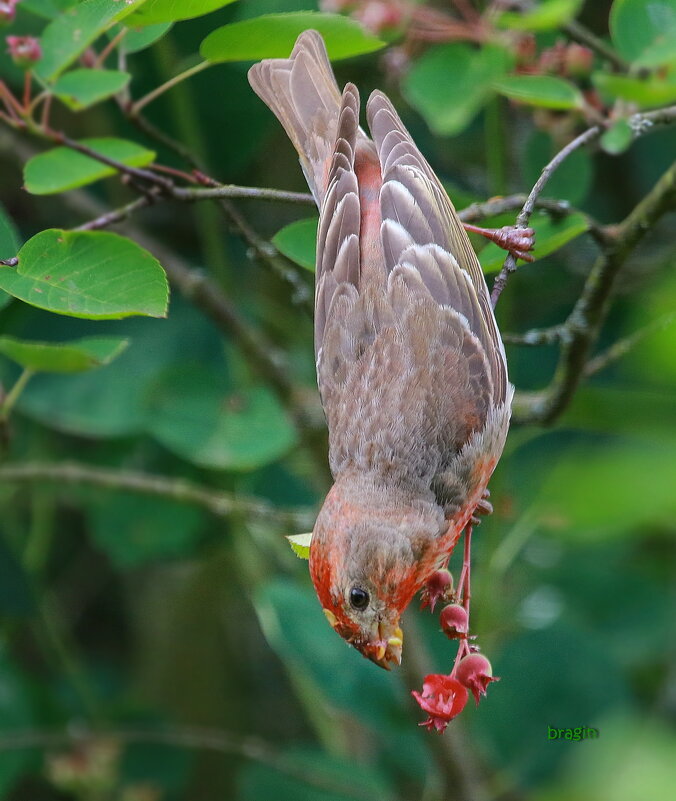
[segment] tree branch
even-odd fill
[[[526,228],[529,219],[535,208],[536,203],[545,186],[553,174],[568,156],[579,148],[599,137],[603,130],[602,126],[597,125],[588,129],[570,142],[561,150],[551,160],[543,169],[540,176],[530,192],[517,218],[516,223],[516,228]],[[500,272],[494,282],[491,295],[491,301],[494,309],[511,273],[516,270],[516,257],[509,253]]]
[[[125,471],[98,467],[93,465],[68,461],[57,463],[29,462],[25,463],[11,463],[0,466],[0,482],[12,483],[55,482],[61,484],[83,484],[111,490],[123,490],[139,494],[161,497],[185,504],[198,506],[218,517],[229,517],[233,515],[244,515],[251,518],[273,522],[283,528],[303,531],[313,526],[314,516],[311,510],[301,509],[280,510],[264,500],[236,495],[216,490],[182,479],[133,471]]]
[[[601,254],[593,266],[578,300],[562,328],[562,346],[559,362],[551,383],[545,391],[533,393],[518,393],[514,405],[514,420],[521,423],[551,423],[559,416],[569,403],[584,373],[590,351],[598,336],[600,328],[608,313],[612,292],[620,270],[633,250],[662,215],[676,208],[676,162],[674,162],[648,194],[617,228],[614,244]]]

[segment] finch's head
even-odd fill
[[[310,551],[310,571],[315,588],[327,620],[340,636],[380,667],[388,669],[401,663],[403,635],[399,622],[400,616],[424,581],[429,570],[425,556],[432,541],[445,527],[441,511],[429,504],[398,504],[384,491],[371,487],[364,493],[354,486],[335,486],[329,494],[315,524]]]

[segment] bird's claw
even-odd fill
[[[534,249],[535,239],[535,232],[533,228],[524,228],[517,226],[504,226],[498,229],[490,229],[464,224],[465,229],[485,237],[507,251],[516,258],[530,262],[534,261],[534,257],[528,252]]]
[[[493,505],[487,500],[490,495],[489,490],[485,490],[481,500],[478,502],[470,521],[471,525],[477,525],[481,523],[479,515],[486,516],[493,513]]]

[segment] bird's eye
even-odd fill
[[[356,586],[350,589],[349,598],[351,606],[358,610],[363,610],[368,606],[370,599],[369,593],[361,587]]]

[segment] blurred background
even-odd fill
[[[0,488],[0,797],[12,801],[65,799],[143,801],[410,799],[605,801],[667,798],[675,787],[676,701],[674,514],[676,510],[676,247],[673,212],[651,229],[623,268],[596,352],[641,330],[645,334],[625,355],[585,381],[554,425],[514,425],[490,487],[495,510],[474,536],[473,627],[500,680],[439,737],[417,727],[422,715],[410,694],[425,673],[449,671],[455,651],[430,613],[408,610],[403,669],[385,674],[328,630],[303,561],[294,556],[283,536],[308,530],[328,485],[323,431],[300,432],[236,335],[226,333],[192,296],[173,288],[168,318],[94,322],[50,314],[7,297],[0,312],[0,333],[41,342],[104,334],[129,337],[129,347],[110,365],[77,375],[39,373],[31,378],[3,426]],[[336,2],[322,7],[364,21],[389,47],[335,64],[339,83],[354,80],[365,97],[375,87],[385,88],[459,209],[497,195],[529,191],[545,162],[589,123],[578,109],[518,104],[498,92],[472,89],[480,71],[469,55],[501,47],[513,73],[558,75],[579,88],[590,107],[608,108],[592,70],[603,71],[604,59],[565,30],[573,18],[608,43],[610,1],[492,4],[494,12],[510,12],[497,41],[479,37],[470,24],[488,2],[417,4],[418,34],[407,36],[412,4]],[[245,323],[281,351],[293,391],[315,403],[311,313],[312,273],[278,256],[292,283],[260,257],[242,222],[266,242],[289,224],[313,215],[311,207],[258,200],[235,200],[227,215],[216,203],[157,203],[116,228],[160,259],[212,277]],[[248,88],[245,62],[219,64],[175,86],[144,111],[154,126],[184,143],[207,173],[225,183],[306,191],[297,159],[275,119]],[[604,226],[621,222],[670,166],[676,152],[676,128],[663,127],[637,140],[576,151],[553,178],[544,196],[569,202]],[[44,227],[74,227],[137,196],[116,177],[62,194],[35,196],[23,190],[22,164],[46,145],[0,124],[0,259]],[[566,320],[599,249],[584,225],[513,276],[497,308],[501,330],[516,335]],[[157,31],[156,42],[126,57],[135,99],[194,64],[201,41],[217,27],[271,12],[318,10],[311,0],[244,0]],[[161,163],[189,171],[177,154],[136,128],[111,100],[79,113],[54,107],[51,124],[74,138],[114,135],[154,148]],[[557,345],[507,344],[511,378],[520,391],[546,387],[557,362]],[[35,34],[74,2],[24,0],[8,33]],[[597,727],[598,740],[548,740],[549,727]],[[661,97],[674,101],[674,53],[649,74],[672,88]],[[676,4],[662,0],[660,22],[676,44]],[[21,369],[0,355],[0,377],[5,391],[14,386]],[[20,92],[21,74],[2,53],[0,77]],[[286,231],[278,246],[295,258],[305,246]],[[619,98],[620,114],[659,103]],[[522,23],[538,9],[555,15],[554,24]],[[650,3],[623,2],[641,21]],[[515,210],[483,225],[513,223]],[[221,491],[241,504],[217,505]],[[619,30],[614,44],[632,50]]]

